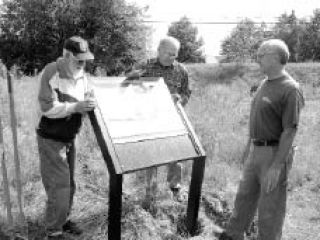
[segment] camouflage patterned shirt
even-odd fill
[[[185,67],[180,63],[176,61],[170,66],[165,66],[161,65],[158,59],[151,59],[145,64],[141,67],[145,71],[141,77],[162,77],[167,85],[171,94],[179,94],[181,98],[181,103],[183,106],[187,103],[189,99],[191,94],[191,90],[189,88],[189,84],[188,73]]]

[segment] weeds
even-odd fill
[[[192,98],[185,109],[206,151],[207,157],[202,199],[199,215],[198,235],[205,239],[213,239],[212,226],[217,225],[224,227],[230,213],[240,175],[239,160],[247,139],[250,104],[250,89],[252,85],[258,84],[263,77],[260,73],[256,64],[243,65],[231,64],[195,64],[187,66],[191,76]],[[310,221],[310,214],[320,214],[319,204],[309,203],[307,199],[315,199],[319,192],[320,180],[318,176],[320,172],[318,146],[320,139],[319,81],[320,71],[319,64],[289,64],[288,70],[302,85],[306,98],[306,106],[303,112],[297,138],[295,144],[299,146],[289,181],[290,198],[288,205],[288,216],[284,231],[284,239],[293,239],[294,226],[298,225],[305,231],[310,231],[310,236],[319,232],[317,220]],[[142,207],[145,187],[143,179],[139,180],[134,173],[125,175],[124,188],[122,234],[123,239],[168,239],[181,240],[194,238],[185,233],[184,216],[186,209],[186,201],[176,202],[167,191],[166,180],[166,167],[162,167],[158,172],[159,194],[152,213]],[[25,210],[28,219],[29,239],[41,239],[44,233],[43,218],[46,196],[40,179],[38,153],[34,129],[38,123],[39,113],[37,101],[38,78],[22,77],[19,81],[15,81],[16,110],[18,122],[19,151],[22,168]],[[75,203],[72,217],[87,231],[80,239],[105,239],[107,235],[108,197],[109,178],[107,169],[88,120],[86,118],[78,142],[78,158],[76,172],[77,189]],[[14,175],[12,157],[12,145],[9,127],[9,114],[5,79],[0,78],[1,117],[3,116],[5,144],[14,210],[16,214]],[[5,207],[0,205],[0,224],[5,227]],[[191,164],[185,163],[185,175],[191,173]],[[302,234],[296,233],[295,239],[300,240],[304,239]],[[0,182],[0,197],[3,201],[3,186]],[[190,178],[185,176],[184,182],[188,186]],[[0,233],[4,235],[5,229],[1,228]]]

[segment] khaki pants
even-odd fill
[[[69,143],[65,143],[43,138],[37,135],[40,160],[40,168],[42,180],[47,196],[47,201],[45,221],[48,232],[62,231],[62,227],[67,220],[72,206],[75,189],[74,174],[76,149],[74,141]]]
[[[293,161],[293,149],[289,154],[286,163],[281,172],[278,184],[274,190],[268,193],[261,186],[262,179],[263,179],[273,162],[275,154],[279,147],[262,147],[254,146],[253,151],[251,155],[245,164],[243,175],[237,193],[233,212],[226,230],[227,234],[235,240],[244,240],[244,233],[251,223],[256,212],[258,209],[258,218],[259,240],[281,240],[282,230],[286,209],[287,187],[287,177]]]
[[[172,163],[167,166],[168,171],[167,176],[167,181],[169,185],[170,189],[172,187],[177,187],[181,184],[182,176],[182,165],[179,163]],[[157,189],[157,179],[156,181],[157,173],[157,168],[155,167],[146,170],[146,179],[147,185],[146,192],[147,198],[151,198],[152,199],[156,193]]]

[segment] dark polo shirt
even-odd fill
[[[180,63],[175,60],[171,66],[162,66],[158,59],[149,59],[148,62],[140,67],[145,71],[142,76],[145,77],[162,77],[167,85],[170,92],[172,94],[176,93],[180,95],[182,100],[182,105],[185,105],[188,101],[191,95],[191,91],[189,87],[189,80],[188,73],[185,67]]]
[[[299,121],[299,115],[301,110],[304,105],[304,100],[303,95],[298,83],[289,75],[286,75],[279,78],[271,80],[264,80],[258,90],[252,102],[250,117],[250,137],[254,139],[271,140],[279,140],[282,133],[286,128],[297,128]]]

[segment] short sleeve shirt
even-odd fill
[[[303,94],[298,83],[288,74],[277,79],[269,80],[264,80],[258,90],[252,102],[250,117],[250,137],[255,139],[270,140],[279,140],[282,133],[286,128],[296,128],[298,125],[300,112],[304,105],[304,101]]]
[[[143,77],[162,77],[167,85],[171,94],[178,94],[181,96],[183,104],[186,104],[189,99],[191,92],[189,88],[189,84],[188,73],[185,67],[180,63],[175,60],[171,66],[165,66],[161,65],[157,59],[151,59],[146,64],[142,66],[142,69],[145,70]]]

